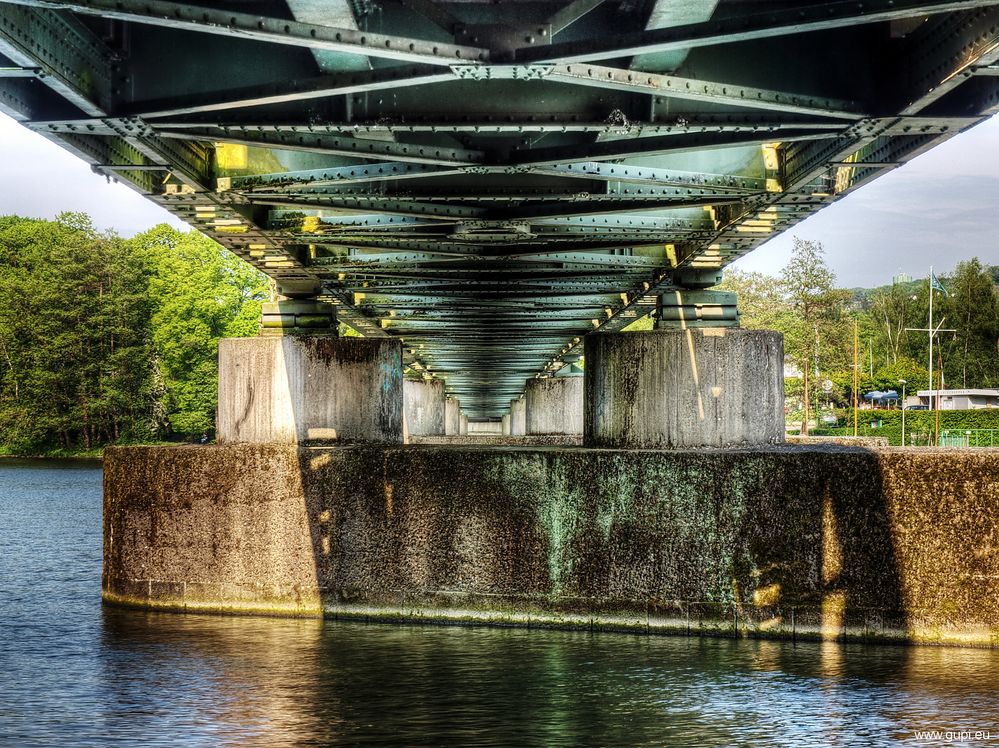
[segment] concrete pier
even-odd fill
[[[522,436],[526,435],[526,403],[523,397],[517,399],[511,400],[511,408],[510,412],[511,418],[511,429],[510,434],[513,436]]]
[[[462,415],[460,411],[460,404],[458,400],[454,398],[447,398],[445,405],[445,435],[450,436],[455,436],[460,435],[462,419]]]
[[[999,449],[862,449],[827,445],[728,450],[599,450],[572,448],[390,447],[303,448],[273,445],[110,448],[105,454],[103,597],[106,601],[153,608],[403,620],[562,626],[658,633],[915,642],[999,647]]]
[[[219,347],[219,380],[217,426],[218,441],[222,443],[401,443],[403,438],[403,388],[401,346],[398,341],[354,338],[280,336],[221,340]]]
[[[503,430],[501,421],[478,421],[474,420],[469,422],[468,436],[476,436],[499,437],[503,435]]]
[[[446,399],[443,380],[427,380],[421,381],[405,380],[403,384],[404,410],[408,433],[412,436],[436,436],[445,434],[445,421]]]
[[[507,436],[511,435],[511,414],[503,414],[501,421],[501,431],[502,435]]]
[[[468,418],[463,412],[460,416],[459,431],[459,435],[463,436],[468,434],[469,422]]]
[[[650,332],[592,335],[585,338],[585,424],[584,443],[588,446],[639,449],[658,449],[766,445],[782,442],[784,435],[783,390],[783,341],[780,333],[732,328],[704,328],[700,329],[663,329]]]
[[[525,395],[526,410],[525,423],[527,435],[574,435],[583,433],[583,400],[584,378],[576,376],[528,379],[526,384]]]

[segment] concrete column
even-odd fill
[[[459,435],[467,435],[468,431],[468,419],[466,415],[462,413],[460,416]]]
[[[501,436],[503,433],[501,421],[476,421],[472,420],[469,425],[469,434],[481,436]]]
[[[445,435],[449,436],[460,435],[461,420],[460,405],[459,400],[455,398],[446,398],[445,423]]]
[[[567,377],[553,377],[528,380],[525,392],[526,414],[526,435],[577,435],[583,433],[583,377],[569,376]]]
[[[406,379],[403,384],[404,404],[404,414],[409,435],[417,436],[436,436],[445,434],[445,422],[446,400],[443,381],[437,380],[411,381]]]
[[[511,418],[510,414],[506,414],[502,416],[501,425],[502,435],[507,436],[511,434]]]
[[[584,442],[587,446],[625,448],[690,448],[772,444],[783,442],[783,336],[778,332],[725,328],[669,329],[635,333],[608,333],[585,337],[585,425]]]
[[[524,398],[511,400],[511,428],[510,433],[514,436],[522,436],[526,434],[526,402]]]
[[[397,340],[295,336],[222,339],[219,346],[219,379],[217,429],[219,442],[268,443],[401,443],[403,439],[403,395],[401,345]]]

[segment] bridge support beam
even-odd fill
[[[702,290],[679,290],[663,294],[658,298],[656,309],[656,329],[720,327],[738,327],[739,323],[736,294],[732,292]]]
[[[502,436],[507,436],[511,435],[511,414],[503,414],[501,421]]]
[[[468,430],[469,424],[468,417],[463,413],[460,414],[459,431],[459,435],[463,436],[468,434]]]
[[[445,422],[446,400],[443,380],[426,380],[422,381],[404,380],[403,387],[404,413],[408,434],[412,436],[441,436],[445,434]]]
[[[289,335],[222,340],[219,347],[218,440],[223,443],[339,444],[344,443],[398,444],[403,442],[403,395],[401,343],[394,340]]]
[[[522,397],[517,399],[511,400],[511,408],[510,412],[511,418],[511,430],[510,432],[512,436],[522,436],[526,435],[526,400]]]
[[[641,333],[608,333],[585,337],[585,423],[584,442],[587,446],[638,449],[659,449],[766,445],[784,441],[783,398],[783,337],[779,332],[722,328],[682,329],[673,328]]]
[[[455,436],[460,435],[462,415],[460,411],[460,404],[458,399],[454,398],[447,398],[445,409],[445,435],[450,436]]]
[[[528,379],[525,391],[526,417],[526,435],[578,435],[583,433],[583,376],[557,376],[555,377]]]

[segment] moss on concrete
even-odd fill
[[[711,635],[879,640],[996,646],[999,635],[999,450],[870,450],[829,446],[659,452],[562,448],[368,447],[305,449],[270,444],[220,447],[111,449],[105,456],[105,600],[176,609],[343,616],[507,625],[549,625]]]

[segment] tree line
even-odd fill
[[[96,230],[86,215],[66,212],[53,221],[0,216],[0,453],[34,453],[96,449],[107,444],[198,438],[213,431],[217,396],[217,351],[219,338],[255,335],[268,284],[266,277],[197,231],[179,232],[163,224],[131,239]],[[855,343],[859,372],[858,393],[896,389],[904,378],[909,392],[928,388],[928,335],[914,330],[927,327],[929,288],[926,279],[870,289],[838,289],[820,244],[796,239],[791,259],[779,277],[728,269],[720,289],[737,292],[742,327],[778,330],[784,334],[786,359],[792,370],[785,387],[791,410],[801,409],[806,393],[811,407],[850,405],[853,395]],[[960,263],[952,274],[939,277],[947,292],[934,291],[934,322],[954,331],[939,334],[935,349],[945,387],[999,387],[999,268],[973,260]]]
[[[25,454],[96,449],[106,444],[197,438],[213,430],[217,393],[217,348],[219,338],[256,335],[261,305],[268,292],[266,277],[196,231],[182,233],[162,224],[129,240],[94,228],[87,215],[66,212],[53,221],[0,216],[0,452]]]
[[[793,375],[785,381],[790,407],[801,409],[807,378],[811,378],[808,399],[812,405],[850,406],[853,396],[855,354],[859,366],[857,396],[873,391],[900,390],[899,380],[905,380],[908,394],[929,387],[929,344],[928,321],[930,287],[927,278],[870,289],[839,289],[825,259],[822,244],[795,238],[791,259],[778,278],[753,272],[727,271],[721,288],[737,292],[742,327],[779,330],[785,334],[785,356]],[[935,385],[950,388],[999,388],[999,266],[987,266],[977,258],[959,263],[951,274],[938,276],[944,291],[934,290],[934,327],[953,330],[939,333],[934,342]]]

